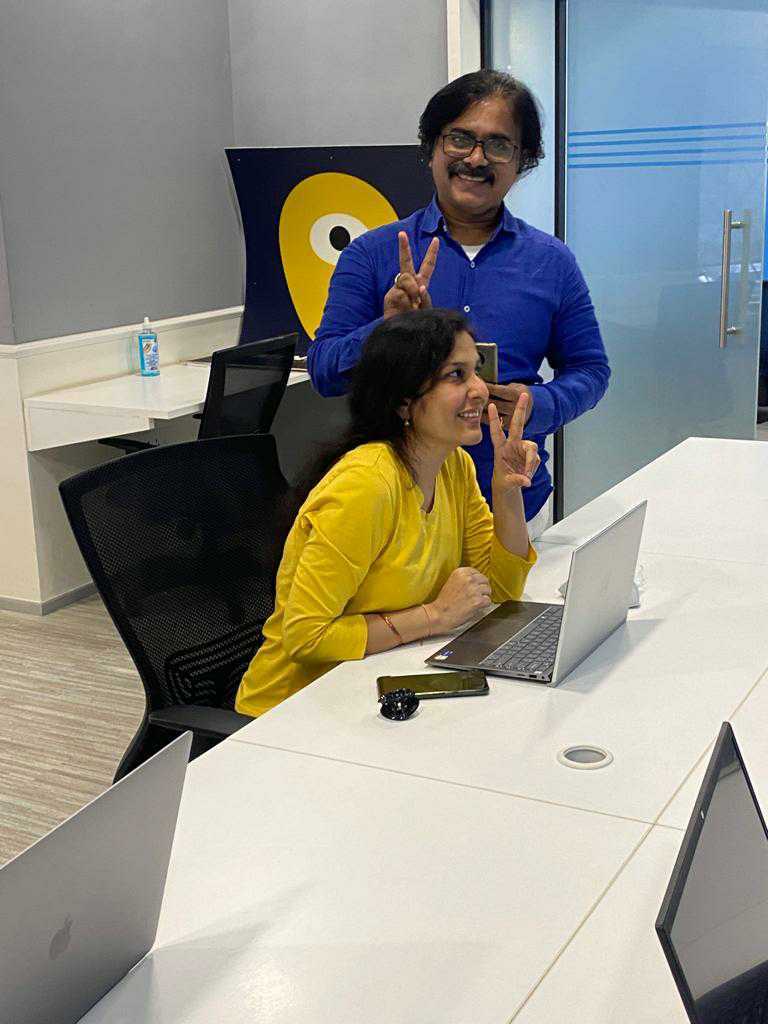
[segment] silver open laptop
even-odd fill
[[[506,602],[461,633],[427,660],[427,664],[452,669],[481,669],[489,673],[557,685],[613,632],[626,621],[647,504],[643,501],[573,551],[564,605],[533,602]]]
[[[185,733],[0,869],[0,1020],[5,1024],[74,1024],[144,957],[154,943],[192,735]]]

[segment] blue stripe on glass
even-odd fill
[[[706,136],[687,136],[678,140],[666,139],[616,139],[608,141],[584,142],[569,143],[570,148],[621,146],[628,146],[642,144],[652,144],[657,142],[665,144],[670,144],[678,141],[682,143],[734,141],[757,139],[765,139],[765,133],[753,134]]]
[[[716,124],[702,124],[679,126],[663,126],[590,131],[569,131],[567,137],[598,136],[638,133],[665,132],[696,130],[734,129],[739,128],[759,128],[764,130],[767,126],[765,121],[728,123]]]
[[[663,149],[638,150],[613,152],[602,152],[595,154],[582,153],[568,154],[570,159],[588,159],[595,155],[601,158],[614,156],[618,157],[635,156],[675,155],[677,154],[686,155],[712,153],[714,154],[721,153],[725,154],[743,152],[764,152],[764,146],[747,146],[743,147],[701,148]]]
[[[569,164],[567,170],[572,170],[588,168],[651,167],[697,166],[708,165],[737,164],[765,164],[765,159],[736,158],[729,160],[703,160],[643,162],[584,163]]]

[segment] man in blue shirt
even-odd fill
[[[544,445],[545,437],[594,406],[606,391],[610,370],[586,283],[571,252],[562,242],[512,216],[502,200],[518,178],[534,168],[542,157],[540,118],[531,91],[509,76],[497,71],[479,71],[450,82],[430,100],[419,122],[420,141],[432,172],[436,193],[429,205],[405,219],[358,236],[342,252],[333,276],[321,324],[308,353],[308,368],[316,390],[327,397],[344,393],[365,339],[378,322],[403,311],[432,305],[460,310],[470,319],[479,341],[497,343],[500,385],[489,385],[490,394],[507,424],[522,390],[530,395],[525,436],[539,444],[543,461],[524,497],[528,524],[544,508],[552,488]],[[489,502],[493,452],[486,426],[481,443],[468,449],[474,460],[481,489]],[[545,358],[554,371],[554,380],[543,384],[539,370]]]

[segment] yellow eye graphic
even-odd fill
[[[341,252],[355,238],[366,231],[398,219],[397,213],[386,198],[370,184],[358,178],[343,173],[321,173],[305,179],[295,186],[286,199],[281,212],[279,226],[279,242],[282,265],[295,310],[306,333],[313,338],[321,319],[333,270]]]

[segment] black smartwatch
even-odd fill
[[[402,721],[411,717],[419,706],[419,701],[412,689],[402,688],[383,694],[379,699],[381,715],[391,720]]]

